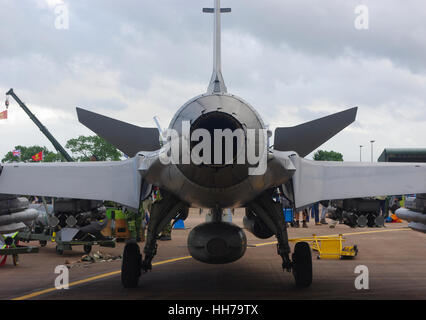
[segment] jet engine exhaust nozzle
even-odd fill
[[[191,134],[196,130],[205,129],[211,138],[211,155],[210,164],[206,166],[218,167],[222,167],[226,166],[228,162],[236,163],[239,150],[243,147],[245,140],[244,130],[242,124],[234,117],[228,113],[219,111],[214,111],[202,115],[198,118],[195,121],[191,126]],[[228,159],[227,154],[226,145],[222,140],[220,143],[221,157],[219,154],[219,160],[218,162],[214,154],[218,151],[215,148],[215,139],[222,139],[222,137],[218,137],[217,132],[224,132],[228,131],[228,134],[234,134],[236,130],[240,130],[240,140],[233,138],[232,141],[232,158]],[[191,147],[191,152],[193,147],[198,142],[192,142]]]

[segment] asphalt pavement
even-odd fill
[[[50,243],[38,253],[20,256],[20,266],[14,267],[9,258],[7,265],[0,267],[0,299],[92,299],[173,300],[190,299],[194,300],[215,299],[249,300],[304,299],[426,299],[426,235],[408,229],[406,223],[386,224],[386,228],[359,228],[355,229],[339,224],[333,230],[326,225],[316,226],[311,221],[308,228],[289,228],[289,238],[296,238],[317,235],[327,235],[344,234],[346,245],[357,245],[360,251],[355,258],[347,260],[319,260],[313,252],[313,283],[308,289],[296,289],[292,274],[282,270],[281,259],[276,252],[275,238],[261,240],[246,231],[249,246],[244,257],[234,263],[222,265],[210,265],[199,262],[190,257],[186,245],[187,236],[192,227],[205,221],[205,215],[199,215],[198,210],[192,210],[185,224],[186,230],[172,230],[172,241],[159,241],[158,253],[155,259],[152,271],[142,275],[138,289],[125,289],[121,286],[120,277],[121,260],[90,263],[76,263],[84,255],[83,248],[77,247],[61,256],[55,254],[55,245]],[[56,277],[55,268],[59,265],[73,266],[69,269],[70,289],[56,290],[54,286]],[[368,289],[357,289],[355,284],[360,273],[356,273],[357,266],[365,266],[368,273]],[[92,252],[99,251],[103,254],[117,256],[121,254],[125,244],[119,242],[115,248],[94,247]],[[243,210],[236,210],[233,220],[236,224],[242,226]]]

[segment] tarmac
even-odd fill
[[[121,260],[76,263],[84,254],[82,247],[77,247],[61,256],[56,254],[54,243],[50,243],[37,254],[20,255],[20,266],[14,267],[10,258],[4,267],[0,267],[0,299],[5,300],[13,299],[22,300],[30,299],[47,300],[77,299],[180,300],[232,300],[342,299],[426,299],[426,234],[413,231],[407,227],[407,223],[388,223],[385,228],[360,228],[354,229],[338,223],[333,230],[326,225],[315,226],[312,218],[308,228],[289,228],[289,238],[296,238],[317,235],[330,235],[343,234],[346,240],[345,245],[358,245],[359,253],[355,258],[346,260],[319,260],[313,251],[313,283],[308,289],[297,289],[292,275],[281,268],[281,258],[278,256],[274,237],[264,240],[258,239],[246,230],[248,245],[245,255],[234,263],[222,265],[210,265],[199,262],[190,257],[186,245],[187,237],[192,227],[205,221],[205,216],[198,213],[198,209],[191,209],[189,217],[185,222],[186,230],[172,230],[172,241],[159,241],[158,253],[154,260],[153,270],[141,276],[139,287],[134,289],[124,289],[121,285],[120,274]],[[67,264],[72,266],[69,270],[69,289],[56,290],[55,285],[55,267]],[[368,289],[356,289],[355,282],[359,274],[355,272],[356,267],[361,265],[368,267]],[[117,243],[116,248],[93,247],[92,253],[99,251],[103,254],[117,256],[122,254],[124,243]],[[236,210],[232,221],[242,227],[243,210]],[[28,245],[39,245],[36,241]]]

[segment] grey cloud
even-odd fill
[[[375,130],[374,126],[362,115],[382,111],[399,119],[420,125],[426,120],[426,77],[425,73],[426,39],[426,17],[422,1],[363,1],[370,9],[370,31],[358,31],[354,29],[355,8],[360,2],[353,0],[342,1],[274,0],[263,1],[245,0],[223,0],[221,5],[233,7],[233,13],[223,16],[223,73],[230,92],[240,95],[258,109],[267,122],[276,125],[296,125],[292,121],[305,121],[354,106],[360,106],[359,131],[351,131],[353,140],[362,139],[364,132]],[[78,0],[68,1],[70,8],[70,29],[62,31],[54,29],[54,12],[40,0],[0,0],[2,12],[7,12],[0,21],[0,88],[14,87],[24,100],[37,105],[60,109],[75,116],[75,106],[89,107],[93,110],[131,120],[139,117],[149,124],[154,111],[160,114],[164,124],[184,101],[206,89],[210,77],[212,62],[212,15],[201,14],[201,8],[212,6],[213,1],[185,0],[140,1],[134,0]],[[395,124],[391,118],[375,116],[375,121],[386,127]],[[401,143],[421,140],[404,136],[400,138]]]

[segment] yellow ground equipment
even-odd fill
[[[38,253],[39,248],[33,246],[29,247],[19,245],[18,232],[14,232],[16,233],[5,235],[0,234],[0,267],[5,265],[8,254],[12,256],[13,263],[16,267],[19,263],[19,258],[18,254]]]
[[[343,247],[343,242],[346,241],[341,234],[337,236],[316,236],[315,234],[310,238],[303,238],[289,239],[289,241],[294,242],[308,242],[313,250],[318,252],[317,259],[335,259],[352,258],[356,256],[358,252],[358,249],[356,245],[352,246],[347,246]]]

